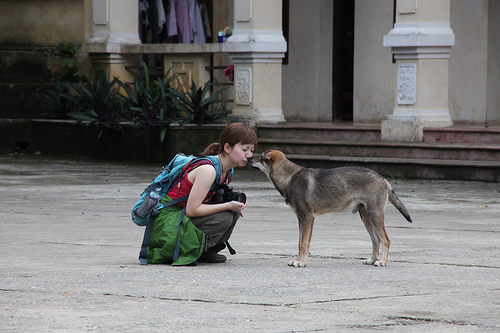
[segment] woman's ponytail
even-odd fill
[[[204,150],[203,154],[204,156],[217,155],[221,153],[222,153],[222,148],[220,143],[212,143]]]

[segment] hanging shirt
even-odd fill
[[[158,22],[159,32],[161,32],[166,22],[166,19],[165,12],[162,0],[156,0],[158,15]]]
[[[187,0],[171,0],[169,12],[168,27],[168,35],[173,36],[177,35],[179,39],[183,43],[191,43],[191,37],[189,23],[189,18],[188,5]]]
[[[148,11],[149,7],[149,6],[146,0],[140,0],[139,5],[139,11],[142,22],[141,22],[145,27],[149,27]]]
[[[202,16],[199,4],[194,0],[188,0],[189,19],[190,25],[191,39],[192,43],[198,44],[205,43],[206,41]]]

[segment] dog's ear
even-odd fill
[[[271,150],[266,150],[266,151],[262,153],[262,160],[266,162],[268,161],[272,161],[272,157],[273,155]]]
[[[280,152],[276,150],[268,150],[263,153],[263,157],[262,159],[264,163],[271,164],[271,165],[275,163],[278,159],[279,161],[279,156]]]

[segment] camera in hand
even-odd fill
[[[218,188],[212,198],[211,202],[214,204],[218,204],[233,201],[238,201],[242,203],[246,203],[246,196],[243,192],[237,191],[233,191],[233,187],[229,185],[225,184],[221,184]]]

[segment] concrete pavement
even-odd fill
[[[386,216],[387,231],[392,241],[388,267],[365,266],[360,262],[371,254],[371,243],[359,216],[348,213],[323,215],[316,219],[308,266],[304,268],[287,267],[287,262],[297,254],[298,227],[295,216],[262,173],[248,169],[237,170],[233,185],[247,194],[249,203],[232,236],[231,243],[238,252],[223,264],[200,264],[195,267],[176,267],[161,265],[140,266],[137,258],[144,229],[134,225],[130,219],[130,210],[140,193],[158,171],[159,166],[51,159],[29,156],[0,156],[0,173],[0,332],[38,332],[298,332],[363,331],[382,330],[392,332],[500,332],[500,183],[411,180],[389,180],[412,216],[413,224],[408,223],[393,206],[388,206]]]

